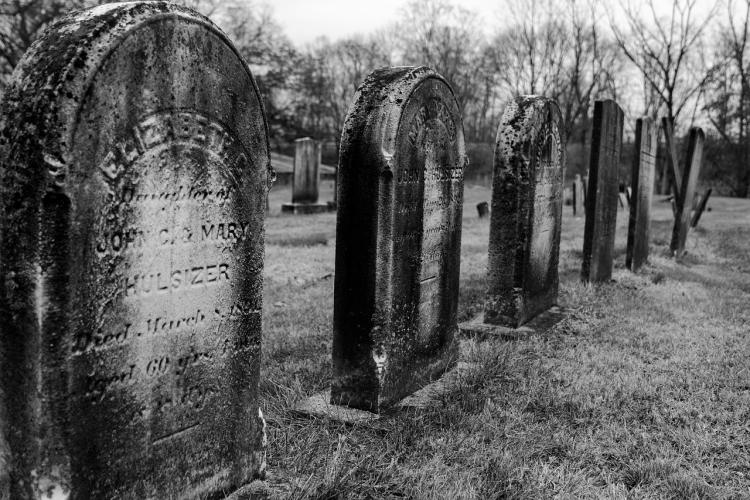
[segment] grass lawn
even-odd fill
[[[291,198],[289,189],[273,189],[267,227],[264,303],[264,354],[261,383],[261,405],[268,419],[268,482],[286,483],[288,496],[300,498],[750,498],[750,200],[713,198],[699,228],[688,236],[688,255],[678,264],[667,255],[672,219],[669,204],[655,200],[650,265],[635,276],[624,268],[627,212],[619,210],[614,282],[590,287],[579,282],[584,219],[573,219],[571,207],[564,207],[560,267],[560,304],[570,309],[570,316],[547,333],[520,341],[462,341],[462,361],[474,362],[432,408],[403,410],[383,417],[374,425],[345,426],[328,420],[300,418],[290,410],[298,401],[328,388],[330,379],[335,231],[335,215],[279,216],[277,206]],[[489,224],[476,216],[475,203],[490,199],[489,189],[466,186],[465,196],[460,293],[460,320],[468,319],[479,310],[483,294]],[[331,199],[330,190],[324,190],[320,200]]]

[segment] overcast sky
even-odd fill
[[[410,0],[264,0],[272,7],[275,20],[280,23],[284,31],[296,45],[303,45],[324,34],[333,40],[354,34],[366,34],[388,25],[398,19],[399,12]],[[503,10],[504,0],[451,0],[456,4],[478,13],[484,29],[490,29],[504,22]],[[617,13],[620,9],[615,7],[622,1],[634,5],[636,11],[647,9],[645,0],[603,0],[602,4],[610,6],[604,9],[607,14]],[[696,0],[696,17],[699,18],[717,4],[715,0]],[[671,2],[657,1],[656,6],[660,14],[669,14]],[[718,13],[721,18],[726,16],[725,5],[723,1]]]
[[[370,33],[397,20],[398,13],[408,0],[281,0],[274,0],[268,3],[273,7],[274,16],[291,40],[296,44],[305,44],[322,35],[326,35],[333,40],[349,35]],[[460,0],[459,4],[477,12],[485,19],[496,19],[499,1],[494,0]]]

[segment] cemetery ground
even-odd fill
[[[549,331],[520,340],[462,340],[461,361],[470,363],[429,407],[391,411],[372,423],[347,425],[328,420],[301,417],[293,412],[296,403],[330,386],[335,238],[335,215],[279,216],[280,203],[290,199],[290,188],[275,187],[270,196],[271,213],[266,222],[263,359],[260,402],[267,419],[269,484],[277,484],[290,498],[748,498],[750,488],[750,200],[712,198],[698,228],[689,235],[686,257],[679,263],[668,257],[673,214],[661,196],[654,199],[650,264],[637,275],[624,269],[628,211],[618,210],[614,282],[587,286],[579,282],[584,218],[573,218],[570,205],[564,207],[560,261],[560,304],[569,309],[568,317]],[[478,314],[484,291],[489,219],[477,219],[475,203],[490,200],[490,189],[466,185],[465,193],[459,322]],[[321,201],[331,199],[330,187],[323,187]]]

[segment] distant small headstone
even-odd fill
[[[691,217],[691,209],[700,172],[703,156],[704,133],[700,128],[692,127],[689,134],[687,159],[682,177],[679,201],[676,207],[675,220],[670,248],[676,258],[684,255],[687,236],[690,227]]]
[[[319,203],[319,193],[321,154],[321,144],[308,137],[295,140],[295,152],[293,169],[292,202],[282,204],[282,212],[301,214],[307,214],[325,212],[330,209],[328,203]],[[331,207],[335,210],[335,204]]]
[[[574,179],[572,188],[573,192],[573,212],[574,216],[579,217],[584,216],[584,200],[585,194],[584,183],[580,175],[581,174],[576,174]]]
[[[505,110],[498,131],[494,160],[493,190],[488,263],[488,288],[482,322],[463,323],[460,328],[467,334],[486,330],[486,324],[515,329],[556,304],[558,290],[558,265],[562,208],[563,174],[565,162],[565,147],[561,134],[562,127],[559,109],[554,101],[538,96],[521,96],[510,102]]]
[[[649,118],[641,118],[636,121],[635,144],[635,153],[631,172],[632,192],[630,203],[630,211],[626,257],[626,266],[633,272],[638,271],[647,260],[649,252],[651,208],[654,186],[655,169],[658,139],[658,129]]]
[[[586,217],[584,232],[582,279],[588,282],[601,282],[610,280],[613,266],[613,255],[618,204],[618,171],[621,149],[624,115],[622,110],[614,100],[595,101],[594,111],[591,153],[589,166]]]
[[[489,206],[488,202],[481,202],[476,205],[479,219],[480,218],[486,218],[489,214]]]
[[[259,476],[265,467],[264,430],[257,394],[260,363],[264,200],[269,161],[268,142],[260,95],[246,64],[227,37],[205,18],[185,8],[159,1],[107,4],[65,18],[48,30],[23,58],[0,104],[0,353],[0,498],[198,498],[222,496]]]
[[[377,412],[430,382],[457,363],[458,347],[456,338],[464,166],[466,161],[462,120],[456,99],[446,80],[428,68],[399,67],[376,70],[361,85],[345,122],[341,143],[335,277],[332,403]]]

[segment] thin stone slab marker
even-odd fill
[[[680,191],[680,201],[677,205],[677,209],[670,248],[674,256],[678,258],[684,255],[687,236],[690,228],[692,207],[703,158],[703,148],[705,137],[702,129],[694,127],[690,129],[686,167],[682,180],[682,185]]]
[[[651,209],[653,195],[656,157],[658,142],[658,130],[650,119],[646,117],[636,120],[635,151],[631,174],[632,190],[626,255],[626,267],[636,273],[648,259],[649,252]]]
[[[582,279],[587,282],[606,282],[612,277],[613,257],[619,189],[618,173],[621,151],[624,115],[622,110],[614,100],[595,101],[593,121],[592,143],[588,179],[588,185],[583,250]]]
[[[559,110],[555,101],[538,96],[521,96],[510,102],[504,112],[497,136],[494,160],[493,188],[488,261],[488,285],[482,321],[461,324],[462,332],[469,335],[474,331],[487,330],[481,325],[498,326],[498,335],[505,335],[508,328],[515,329],[556,305],[559,282],[558,269],[560,234],[563,204],[562,196],[565,160],[565,149]]]
[[[293,190],[292,203],[317,203],[319,195],[319,168],[321,156],[321,151],[320,144],[308,137],[295,140],[294,176],[293,181]]]
[[[581,217],[585,215],[585,185],[583,180],[580,174],[576,174],[573,184],[573,212],[576,217]]]
[[[464,168],[466,163],[463,127],[456,98],[446,80],[429,68],[398,67],[378,70],[369,75],[358,90],[343,129],[340,154],[334,311],[332,403],[377,412],[433,381],[456,364],[458,354],[457,317]]]
[[[307,214],[325,212],[329,210],[329,205],[325,203],[319,203],[319,191],[320,175],[319,170],[321,162],[321,144],[306,136],[306,138],[295,139],[295,153],[293,169],[292,203],[282,203],[282,212],[300,214]]]
[[[270,164],[267,129],[259,92],[247,66],[227,37],[209,20],[191,10],[165,2],[136,2],[104,5],[66,17],[46,31],[20,62],[0,104],[0,479],[0,498],[207,498],[230,493],[262,475],[265,467],[265,424],[259,410],[258,383],[260,370],[264,203]]]

